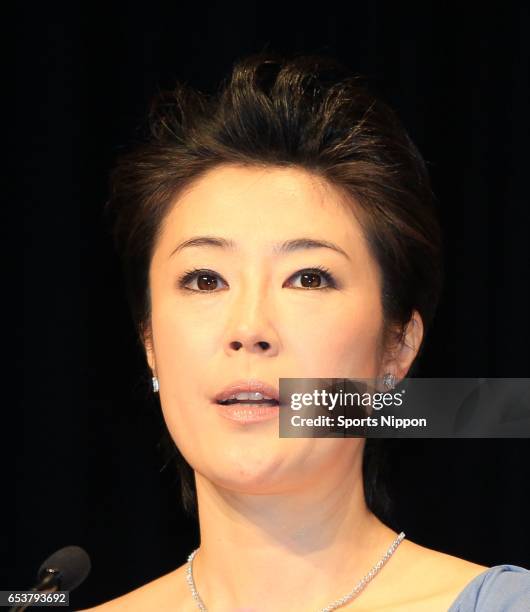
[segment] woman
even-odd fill
[[[442,283],[440,235],[424,161],[391,110],[328,59],[305,57],[288,60],[258,56],[240,62],[217,96],[206,97],[181,86],[156,100],[150,116],[150,139],[120,160],[113,174],[109,209],[113,216],[116,245],[123,260],[131,308],[168,429],[180,455],[184,502],[188,509],[197,504],[201,544],[188,562],[165,576],[93,610],[313,611],[322,609],[415,611],[502,610],[507,594],[521,603],[530,587],[530,571],[509,565],[490,568],[417,545],[388,527],[374,512],[376,471],[365,438],[278,438],[278,402],[279,378],[383,378],[390,388],[410,372],[433,318]]]

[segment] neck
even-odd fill
[[[271,611],[301,609],[319,609],[349,592],[382,557],[397,534],[382,523],[366,507],[362,477],[362,457],[352,444],[350,455],[345,451],[340,465],[336,462],[320,475],[313,473],[310,481],[278,491],[256,494],[237,492],[219,486],[195,472],[198,501],[201,543],[193,564],[194,579],[199,595],[209,610],[229,609]]]

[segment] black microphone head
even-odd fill
[[[58,572],[58,576],[60,586],[60,590],[72,591],[84,581],[90,572],[91,567],[90,558],[84,549],[78,546],[67,546],[53,553],[41,566],[38,573],[38,580],[42,580],[50,571]]]

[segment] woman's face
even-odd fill
[[[279,378],[372,378],[382,375],[380,346],[382,333],[381,280],[379,269],[369,252],[361,228],[339,192],[321,178],[298,169],[219,166],[195,182],[176,202],[163,224],[150,266],[152,345],[147,345],[149,363],[159,379],[161,407],[169,430],[177,446],[192,467],[213,482],[232,490],[251,493],[279,492],[300,484],[304,477],[338,464],[338,459],[360,452],[364,439],[278,438],[278,419],[251,423],[235,423],[222,416],[213,396],[230,383],[242,379],[259,379],[279,388]],[[284,242],[302,239],[331,242],[338,250],[322,247],[273,250]],[[233,242],[233,248],[203,244],[177,249],[183,242],[203,235]],[[330,277],[315,271],[308,277],[303,273],[324,266]],[[207,279],[184,275],[197,268]]]

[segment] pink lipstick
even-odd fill
[[[279,415],[279,392],[277,388],[263,381],[252,379],[234,381],[226,386],[214,396],[213,400],[217,405],[221,415],[233,421],[244,423],[250,423],[273,419]]]

